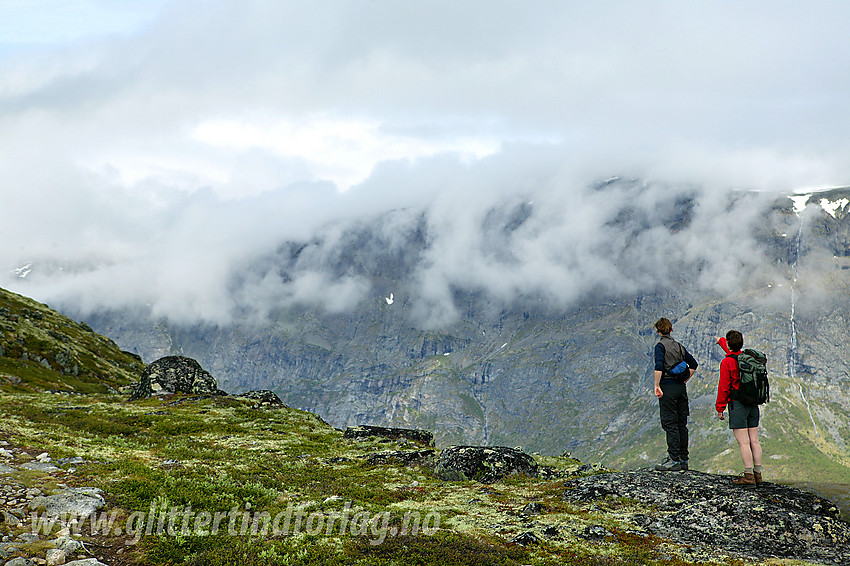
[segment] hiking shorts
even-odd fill
[[[750,406],[737,401],[730,401],[729,406],[729,429],[755,428],[759,426],[760,412],[758,405]]]

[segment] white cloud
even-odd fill
[[[632,3],[389,1],[278,2],[246,0],[105,3],[57,0],[55,15],[40,16],[11,1],[0,6],[0,41],[0,76],[0,269],[4,274],[32,262],[27,288],[40,298],[117,305],[134,299],[189,318],[222,319],[239,306],[228,287],[245,260],[272,253],[284,239],[309,240],[330,224],[350,227],[358,219],[405,207],[428,211],[431,245],[420,265],[422,301],[441,305],[429,311],[437,320],[452,316],[449,296],[452,285],[483,286],[499,298],[535,293],[563,305],[581,294],[588,280],[604,286],[635,260],[619,232],[603,235],[610,202],[582,189],[590,182],[613,175],[648,178],[663,186],[701,186],[699,214],[729,187],[777,190],[846,184],[850,174],[848,155],[850,57],[844,25],[850,15],[850,4],[836,2]],[[493,236],[479,231],[492,209],[534,199],[534,219],[494,250]],[[281,291],[287,299],[303,301],[316,281],[338,292],[340,307],[366,291],[361,280],[344,276],[310,280],[305,266],[299,287]],[[654,285],[654,278],[635,271],[617,289]],[[11,22],[25,19],[31,24],[13,38]],[[281,289],[271,275],[258,289]],[[416,219],[392,225],[405,233]],[[641,236],[651,245],[659,234],[651,230]],[[81,24],[72,7],[87,15],[88,27]]]

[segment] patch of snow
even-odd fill
[[[451,355],[449,354],[451,353],[445,353],[442,355],[447,356]]]
[[[836,201],[830,201],[825,198],[820,199],[820,204],[824,211],[834,218],[835,218],[836,211],[840,209],[843,210],[850,202],[847,198],[843,198]]]
[[[500,349],[501,349],[507,346],[509,344],[507,343],[506,343],[502,345]]]
[[[387,296],[385,299],[385,300],[388,305],[392,305],[394,302],[394,297],[393,293],[390,293],[388,298]]]
[[[789,197],[793,203],[794,212],[798,215],[806,208],[806,205],[812,194],[807,194],[803,195],[791,196]]]
[[[31,262],[21,267],[14,269],[14,272],[16,276],[22,279],[26,277],[32,270],[31,267]]]

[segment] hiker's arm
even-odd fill
[[[655,346],[654,355],[654,392],[658,399],[662,397],[663,393],[660,387],[660,382],[664,368],[665,348],[660,342]]]
[[[720,370],[720,375],[718,387],[718,390],[715,407],[719,418],[724,418],[721,416],[728,404],[731,387],[731,371],[726,362],[729,358],[727,358],[721,363]]]
[[[721,346],[725,352],[726,354],[730,354],[731,352],[729,348],[728,347],[727,342],[725,337],[715,337],[717,344]]]

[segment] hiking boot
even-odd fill
[[[756,483],[755,477],[753,473],[748,472],[744,472],[741,476],[739,476],[732,480],[732,483],[736,485],[755,485]]]
[[[760,472],[755,472],[755,470],[753,474],[756,484],[764,483],[763,482],[762,473]]]
[[[655,465],[655,470],[658,471],[669,472],[676,471],[680,471],[684,469],[682,466],[682,462],[672,460],[669,456],[664,462]]]
[[[682,460],[679,462],[682,471],[688,471],[689,469],[689,467],[688,460]]]

